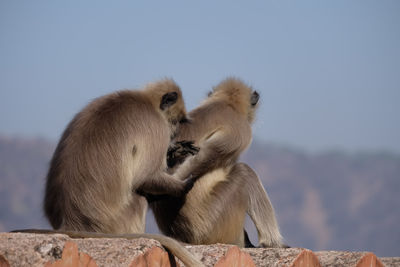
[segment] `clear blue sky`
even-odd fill
[[[400,153],[400,0],[375,1],[347,1],[153,1],[35,1],[0,1],[0,134],[47,137],[56,140],[72,116],[91,99],[118,89],[139,87],[152,80],[172,76],[181,87],[189,109],[194,107],[203,99],[210,88],[228,75],[235,75],[252,84],[261,94],[262,101],[254,131],[256,137],[267,142],[295,145],[312,151],[340,148],[352,151],[386,149]]]

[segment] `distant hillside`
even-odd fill
[[[400,156],[388,153],[367,153],[350,155],[343,152],[332,152],[312,155],[293,149],[255,143],[243,158],[243,161],[248,162],[259,174],[277,212],[282,232],[288,243],[293,246],[303,246],[317,250],[327,249],[348,250],[366,250],[373,251],[382,256],[400,256],[400,196]]]
[[[257,171],[265,186],[275,208],[283,235],[289,245],[309,248],[315,250],[331,249],[344,250],[366,250],[375,252],[379,256],[400,256],[400,250],[400,196],[400,156],[388,153],[380,153],[348,154],[341,152],[310,154],[297,150],[255,142],[242,159]],[[44,179],[55,144],[42,139],[25,139],[0,136],[0,231],[31,227],[48,228],[48,224],[42,214],[41,205],[43,194]],[[148,232],[156,232],[154,221],[150,218],[148,225]],[[251,238],[255,241],[256,234],[254,228],[248,226]]]
[[[16,228],[39,227],[48,227],[46,221],[43,217],[41,210],[42,192],[46,173],[49,161],[53,152],[54,144],[48,142],[42,139],[25,139],[6,137],[0,135],[0,231],[11,230]]]

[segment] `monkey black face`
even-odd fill
[[[178,98],[178,94],[175,92],[170,92],[163,95],[161,100],[160,107],[161,110],[164,110],[168,108],[177,102]]]
[[[253,107],[257,105],[260,95],[259,94],[257,91],[254,91],[251,96],[250,102]]]

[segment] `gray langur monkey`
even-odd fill
[[[246,212],[250,215],[257,229],[260,247],[283,247],[282,239],[271,202],[257,174],[246,164],[237,162],[239,155],[248,147],[252,140],[251,123],[253,122],[259,98],[259,94],[237,78],[228,78],[215,87],[208,97],[200,106],[189,113],[190,123],[182,125],[176,138],[178,145],[181,140],[193,140],[192,144],[183,142],[183,147],[198,146],[200,150],[197,155],[191,156],[184,160],[187,153],[182,157],[173,154],[177,149],[170,150],[169,165],[174,176],[182,179],[190,175],[194,177],[202,176],[194,185],[187,195],[179,197],[168,196],[164,198],[154,198],[150,204],[160,230],[166,235],[187,243],[196,244],[229,243],[243,247],[248,239],[244,227]]]
[[[173,80],[166,79],[147,85],[142,91],[128,90],[115,92],[96,99],[90,103],[74,117],[65,130],[53,155],[47,177],[44,202],[44,212],[55,231],[43,230],[25,230],[25,232],[50,233],[64,233],[74,237],[97,237],[154,238],[174,253],[190,266],[201,266],[201,264],[177,242],[162,236],[143,234],[145,227],[145,216],[148,204],[145,198],[137,193],[137,191],[155,195],[162,194],[177,196],[184,195],[193,186],[194,178],[186,179],[178,179],[166,172],[166,154],[172,138],[176,133],[180,123],[186,120],[186,112],[180,88]]]

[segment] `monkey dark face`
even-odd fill
[[[257,104],[260,96],[258,92],[256,91],[254,91],[251,96],[250,102],[252,107],[255,107]]]
[[[146,87],[146,94],[148,94],[154,102],[152,102],[155,107],[158,108],[170,125],[177,125],[186,115],[186,111],[185,106],[182,95],[181,90],[177,84],[171,79],[165,79],[158,82],[148,84]]]
[[[165,94],[162,97],[160,104],[160,109],[163,110],[167,109],[168,108],[176,103],[178,99],[178,93],[176,92],[169,92]]]
[[[168,93],[164,95],[160,104],[160,108],[167,116],[169,122],[173,125],[181,124],[182,123],[186,123],[189,121],[186,115],[185,109],[182,101],[178,101],[178,97],[177,93],[173,92],[174,93]]]
[[[253,91],[251,94],[250,99],[250,107],[248,111],[248,120],[251,124],[254,121],[255,117],[255,113],[258,106],[258,104],[260,96],[258,92],[257,91]]]
[[[161,98],[160,105],[161,110],[165,115],[169,124],[171,132],[171,140],[175,137],[177,132],[179,129],[179,125],[183,123],[187,123],[189,121],[186,115],[186,111],[182,96],[180,93],[174,91],[170,92],[164,94]]]

